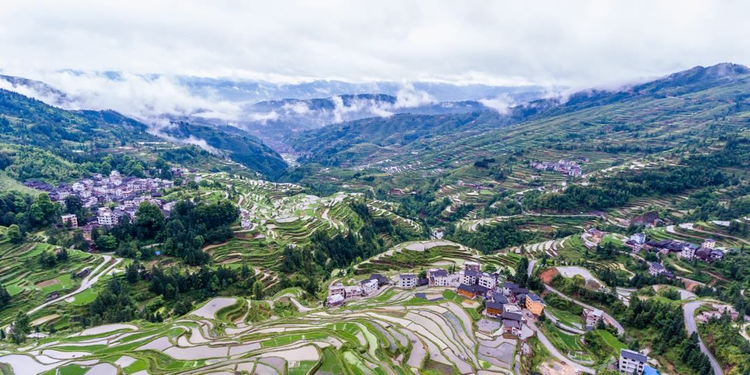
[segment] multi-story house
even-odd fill
[[[621,373],[634,374],[639,375],[643,374],[646,364],[648,360],[648,357],[636,351],[625,349],[621,349],[619,361],[618,368]]]
[[[399,277],[398,286],[401,288],[413,288],[417,286],[417,276],[413,274],[400,274]]]
[[[486,288],[490,289],[494,289],[497,285],[497,280],[496,275],[492,274],[484,273],[482,273],[479,278],[477,284]]]

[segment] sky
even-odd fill
[[[588,87],[640,80],[700,65],[711,65],[721,62],[750,63],[750,2],[742,1],[471,1],[262,1],[162,1],[0,0],[0,72],[39,79],[56,70],[109,71],[268,80],[275,82],[295,82],[314,79],[338,79],[354,82],[381,80],[397,81],[439,81],[501,85],[531,84]]]

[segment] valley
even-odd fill
[[[472,102],[460,108],[435,103],[397,111],[398,96],[359,93],[337,98],[350,104],[360,99],[395,110],[389,116],[373,116],[366,109],[338,121],[325,111],[316,123],[298,113],[272,137],[290,149],[283,156],[264,143],[265,136],[249,128],[186,118],[155,132],[148,125],[111,111],[70,111],[0,89],[0,371],[4,374],[205,374],[499,374],[614,373],[626,356],[664,374],[742,374],[750,369],[744,320],[750,308],[746,297],[750,216],[750,98],[745,92],[750,82],[750,70],[740,65],[699,67],[614,91],[588,90],[560,100],[519,93],[519,103],[503,114]],[[302,103],[333,112],[336,99],[301,98],[257,102],[255,110],[272,111]]]

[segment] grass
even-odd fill
[[[304,375],[308,373],[318,362],[319,361],[300,361],[297,366],[293,367],[290,367],[288,373],[290,375]]]
[[[567,334],[563,332],[548,321],[543,325],[549,336],[550,341],[557,347],[565,352],[573,351],[571,352],[585,351],[585,349],[579,341],[579,336]]]
[[[627,345],[621,342],[618,338],[613,335],[608,331],[604,330],[596,330],[595,332],[603,338],[605,342],[615,350],[615,352],[619,354],[621,349],[628,349]]]
[[[64,290],[68,289],[72,287],[74,283],[72,279],[70,274],[65,274],[56,278],[57,282],[51,285],[46,286],[41,289],[44,294],[48,294],[57,291]]]
[[[322,372],[335,373],[333,374],[343,373],[341,359],[334,350],[329,347],[327,347],[322,350],[322,355],[323,357],[321,366],[318,370]]]
[[[94,289],[89,288],[80,293],[76,294],[74,297],[75,299],[70,303],[76,306],[81,306],[86,305],[94,301],[97,297],[98,293],[93,290]]]
[[[565,324],[574,327],[581,325],[581,317],[570,312],[562,310],[556,309],[548,305],[545,310],[547,311],[560,321]]]
[[[464,300],[465,302],[465,298],[459,295],[455,292],[452,290],[445,290],[443,293],[443,297],[447,300],[448,300],[461,304]]]
[[[134,362],[128,366],[124,369],[125,373],[130,374],[135,373],[141,371],[147,370],[148,366],[148,364],[145,360],[141,359],[138,359],[138,360]]]

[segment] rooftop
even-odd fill
[[[648,357],[638,352],[626,349],[621,349],[620,355],[621,357],[637,361],[642,362],[644,363],[648,361]]]

